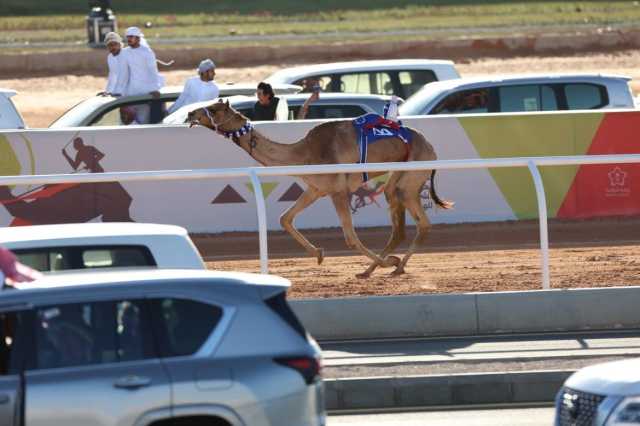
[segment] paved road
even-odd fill
[[[393,413],[362,415],[353,415],[329,416],[327,426],[365,425],[370,426],[422,426],[426,425],[433,426],[529,426],[552,425],[554,412],[552,407],[538,408],[512,409],[507,408],[499,409],[471,410],[439,411],[404,413]]]
[[[326,378],[386,376],[421,374],[449,374],[477,372],[572,369],[597,362],[624,357],[640,356],[640,331],[604,332],[534,335],[496,336],[460,338],[390,339],[380,340],[327,342],[321,342]]]

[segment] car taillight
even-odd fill
[[[310,384],[319,379],[320,379],[322,366],[321,364],[321,360],[314,357],[304,356],[299,357],[291,357],[275,358],[274,361],[279,364],[293,369],[301,374],[307,384]]]

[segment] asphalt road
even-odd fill
[[[460,338],[391,339],[329,342],[320,342],[323,351],[324,377],[331,378],[393,376],[436,374],[538,370],[573,370],[583,366],[624,357],[640,356],[640,331],[621,331],[616,332],[566,333],[554,334],[493,336]]]
[[[545,407],[541,408],[509,408],[474,410],[438,411],[403,413],[393,413],[358,415],[351,415],[329,416],[327,426],[365,425],[370,426],[422,426],[426,425],[433,426],[532,426],[549,425],[553,424],[554,411],[553,407]]]

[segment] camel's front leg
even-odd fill
[[[392,232],[386,246],[383,250],[380,255],[381,258],[386,259],[389,254],[406,238],[405,229],[405,207],[399,203],[395,206],[390,207],[391,213],[390,212],[392,223]],[[377,262],[372,262],[370,266],[363,273],[358,274],[358,278],[367,278],[372,274],[379,265]],[[392,261],[399,263],[400,259],[394,256],[391,257],[396,259]]]
[[[293,236],[293,238],[303,246],[310,256],[317,258],[318,264],[321,264],[323,260],[323,249],[316,247],[312,244],[294,227],[293,222],[298,213],[302,211],[318,199],[320,195],[318,191],[311,187],[308,187],[306,191],[298,198],[294,204],[281,215],[280,219],[280,223],[283,228]]]
[[[364,246],[357,236],[353,227],[352,218],[349,206],[349,200],[347,192],[341,192],[339,193],[332,194],[332,200],[339,218],[341,222],[346,242],[349,248],[357,249],[361,253],[369,258],[378,265],[385,267],[397,266],[399,262],[399,259],[395,257],[390,257],[385,260]]]

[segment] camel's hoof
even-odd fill
[[[397,276],[401,275],[405,273],[405,271],[403,267],[398,267],[393,271],[392,271],[390,275],[393,276]]]
[[[387,256],[384,260],[382,267],[396,267],[400,264],[401,260],[399,257],[395,256]]]
[[[322,248],[318,248],[317,250],[316,248],[316,253],[317,261],[318,265],[322,264],[324,257],[323,249]]]
[[[365,279],[370,277],[370,272],[364,271],[366,272],[356,274],[356,278],[361,279]]]

